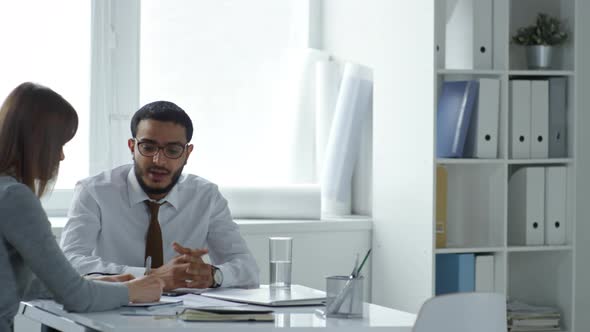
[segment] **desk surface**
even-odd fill
[[[215,322],[211,323],[199,322],[185,322],[180,319],[145,316],[122,316],[118,310],[85,314],[65,312],[60,305],[53,301],[43,300],[36,300],[28,302],[21,302],[19,314],[48,326],[64,331],[139,331],[156,329],[170,331],[182,331],[193,330],[219,332],[242,330],[271,331],[283,330],[287,328],[294,328],[298,331],[319,331],[353,331],[411,331],[417,315],[372,304],[364,303],[364,317],[360,319],[354,319],[324,318],[314,312],[320,307],[295,307],[273,308],[275,312],[275,322]]]

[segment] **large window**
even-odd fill
[[[306,65],[305,49],[310,46],[310,0],[127,0],[123,1],[59,0],[22,0],[0,2],[0,39],[4,45],[0,57],[0,94],[4,96],[21,82],[32,81],[51,87],[72,103],[81,118],[78,134],[65,148],[65,161],[61,163],[59,176],[52,195],[43,200],[49,216],[63,216],[69,207],[75,183],[81,179],[132,160],[126,145],[131,115],[142,105],[155,100],[169,100],[184,108],[193,120],[196,129],[192,142],[195,147],[185,171],[199,175],[219,184],[230,201],[234,214],[243,217],[285,217],[283,212],[264,212],[265,207],[250,204],[252,189],[256,195],[269,195],[289,206],[291,201],[275,195],[275,190],[304,197],[315,212],[319,205],[314,148],[313,114],[305,113],[306,107],[300,102],[303,71]],[[302,206],[291,217],[306,216]]]
[[[296,95],[291,94],[297,87],[293,86],[294,70],[301,70],[297,57],[308,44],[308,14],[306,0],[227,0],[223,1],[163,0],[141,1],[139,100],[141,105],[157,100],[168,100],[176,103],[188,112],[194,122],[195,130],[193,141],[195,149],[185,170],[197,174],[222,185],[240,186],[290,184],[313,181],[315,179],[298,177],[295,168],[313,168],[312,160],[293,159],[296,149],[313,149],[313,146],[295,147],[307,141],[296,139],[302,128],[297,128]],[[313,137],[314,128],[305,128],[309,137]]]
[[[58,0],[45,1],[41,0],[0,1],[0,39],[2,46],[0,53],[0,98],[2,102],[9,92],[22,82],[31,81],[45,85],[53,89],[67,99],[77,110],[80,122],[77,135],[66,145],[64,150],[66,158],[60,165],[60,174],[55,185],[56,189],[73,188],[76,181],[87,176],[89,163],[88,148],[89,143],[88,128],[90,93],[90,24],[91,15],[90,1]]]

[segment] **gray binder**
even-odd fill
[[[549,158],[558,158],[567,157],[567,79],[563,77],[549,78]]]

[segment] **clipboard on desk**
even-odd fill
[[[291,306],[302,306],[321,305],[325,304],[326,297],[326,293],[322,291],[300,285],[293,285],[289,288],[269,288],[268,285],[261,285],[261,288],[251,289],[219,288],[205,292],[200,295],[204,296],[229,301],[243,303],[274,307]]]

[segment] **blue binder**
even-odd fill
[[[437,157],[442,158],[462,158],[467,134],[476,99],[479,85],[477,80],[471,80],[469,81],[444,81],[439,99],[437,114]]]
[[[471,292],[475,291],[475,254],[436,254],[436,273],[435,294],[437,295],[460,292]]]

